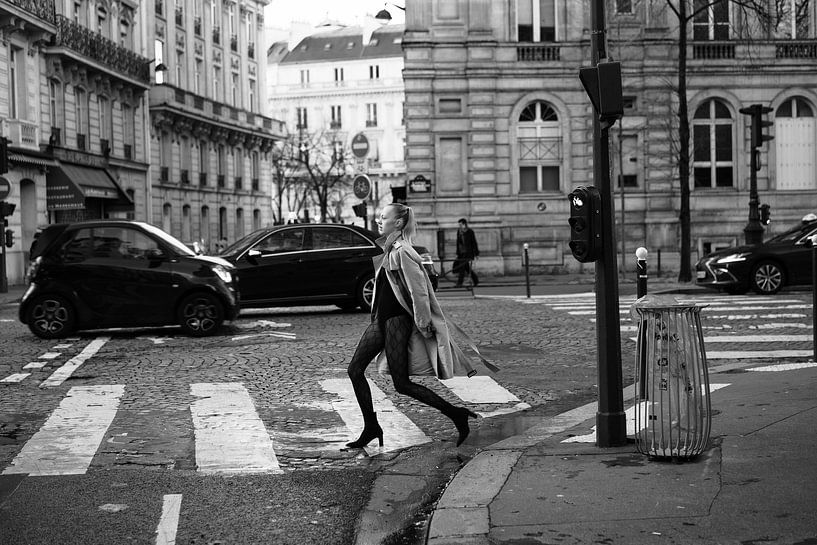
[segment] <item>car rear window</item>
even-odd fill
[[[30,259],[34,259],[43,254],[48,247],[65,231],[67,224],[62,224],[60,225],[54,225],[46,227],[43,231],[35,233],[34,240],[30,249]]]
[[[365,247],[370,247],[373,245],[362,236],[355,232],[349,229],[340,227],[316,227],[312,229],[312,249],[316,250]]]

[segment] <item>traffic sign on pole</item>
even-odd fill
[[[369,197],[371,190],[371,183],[369,177],[363,174],[360,174],[355,177],[353,181],[353,191],[355,196],[363,201]]]
[[[4,200],[11,192],[11,185],[9,181],[4,177],[0,176],[0,201]]]
[[[365,134],[361,132],[356,134],[353,138],[351,144],[351,149],[354,156],[361,159],[366,157],[369,153],[370,147],[368,139]]]

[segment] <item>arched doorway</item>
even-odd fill
[[[792,97],[781,104],[775,114],[775,134],[776,190],[792,190],[813,189],[817,188],[817,146],[815,140],[815,116],[813,107],[804,97]]]
[[[38,226],[37,207],[37,198],[36,183],[29,179],[23,179],[20,183],[20,195],[21,243],[24,263],[28,263],[29,259],[29,251],[33,241]]]

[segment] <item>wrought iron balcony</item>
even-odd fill
[[[54,146],[58,147],[61,146],[61,128],[57,127],[51,127],[51,133],[49,139],[49,146]]]
[[[54,38],[54,45],[66,47],[86,57],[104,65],[113,71],[134,78],[147,86],[150,82],[150,60],[143,57],[128,49],[122,47],[101,35],[92,31],[86,27],[80,25],[61,15],[57,15],[57,32]]]
[[[538,45],[519,45],[516,47],[517,55],[517,61],[528,62],[559,61],[561,57],[561,50],[559,45],[549,44],[540,44]]]
[[[55,0],[8,0],[7,3],[22,9],[51,24],[56,26],[56,21]]]

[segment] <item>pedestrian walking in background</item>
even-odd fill
[[[359,438],[346,445],[352,448],[362,448],[376,438],[383,446],[383,431],[378,422],[373,406],[371,391],[365,375],[366,368],[376,357],[379,371],[390,373],[397,392],[411,397],[440,411],[454,422],[458,432],[457,447],[466,439],[470,431],[468,419],[478,416],[467,408],[454,406],[429,388],[411,381],[409,375],[432,375],[442,379],[475,374],[466,356],[451,339],[449,324],[443,314],[419,255],[412,247],[412,237],[416,228],[412,209],[404,204],[392,203],[384,208],[377,222],[382,237],[376,241],[385,251],[375,258],[375,285],[371,315],[372,319],[360,340],[348,368],[348,373],[364,419],[364,428]]]
[[[479,255],[479,251],[474,231],[468,227],[467,221],[464,217],[458,220],[459,227],[457,233],[457,241],[456,248],[457,258],[452,269],[458,273],[458,278],[456,287],[462,287],[465,275],[470,275],[474,287],[479,284],[479,279],[473,269],[473,262]]]

